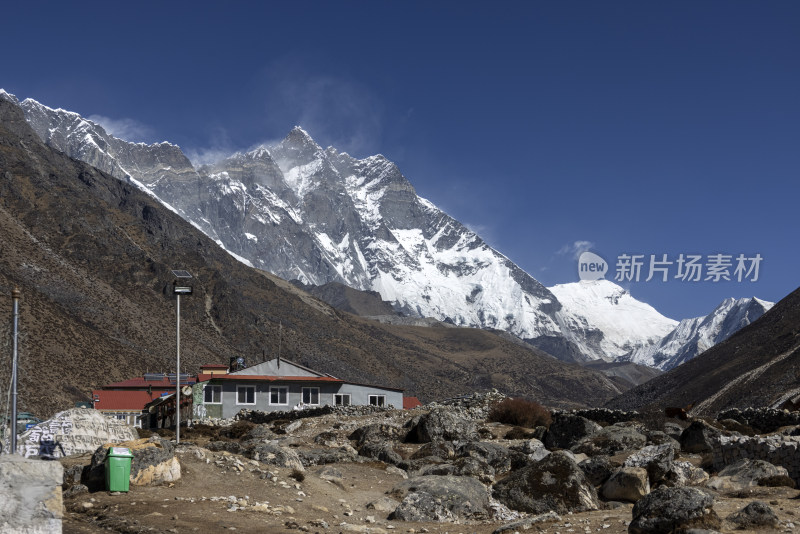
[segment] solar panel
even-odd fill
[[[173,270],[171,271],[174,276],[178,278],[192,278],[192,276],[188,271],[184,270]]]
[[[144,380],[147,381],[160,381],[164,379],[164,374],[162,373],[145,373],[144,376]]]

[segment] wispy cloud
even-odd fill
[[[380,151],[383,128],[384,107],[382,101],[369,86],[342,75],[327,75],[304,71],[303,62],[287,60],[273,63],[267,70],[265,82],[268,88],[264,95],[265,111],[271,123],[282,122],[287,130],[295,125],[302,126],[321,146],[331,145],[356,157],[371,155]]]
[[[576,261],[583,252],[594,248],[594,243],[589,241],[583,240],[577,240],[570,244],[566,244],[560,248],[557,252],[558,255],[568,255],[572,256]]]
[[[88,119],[100,125],[111,135],[119,139],[131,142],[151,142],[154,132],[152,128],[134,119],[128,118],[121,118],[117,119],[95,114],[89,116]]]
[[[219,127],[213,130],[210,135],[208,146],[204,147],[189,147],[184,150],[185,154],[196,168],[202,165],[215,163],[223,160],[234,154],[237,150],[230,138],[227,129]]]

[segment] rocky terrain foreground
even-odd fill
[[[223,421],[213,426],[200,423],[182,431],[179,446],[157,434],[129,442],[134,454],[130,492],[108,493],[103,480],[104,446],[91,453],[60,459],[65,468],[63,532],[249,532],[478,533],[549,532],[553,533],[626,532],[795,532],[800,525],[800,493],[795,488],[800,476],[800,413],[771,410],[729,411],[721,421],[689,421],[600,409],[553,413],[550,425],[527,428],[497,422],[499,394],[476,395],[408,411],[353,407],[281,414],[240,413],[237,421]]]

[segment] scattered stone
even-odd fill
[[[388,496],[384,496],[376,500],[371,501],[366,504],[366,510],[373,510],[378,512],[391,513],[399,506],[400,502]]]
[[[766,503],[759,501],[753,501],[741,510],[727,517],[727,520],[735,524],[738,529],[748,529],[757,530],[763,528],[776,528],[779,524],[779,520],[776,514]]]
[[[554,512],[550,512],[530,517],[501,526],[494,530],[492,534],[502,534],[510,531],[527,530],[537,523],[552,522],[561,522],[562,520],[560,516]]]

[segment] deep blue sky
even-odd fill
[[[706,314],[725,297],[755,296],[776,302],[798,286],[798,172],[800,168],[800,2],[717,1],[625,2],[180,2],[5,4],[0,86],[22,98],[116,121],[117,133],[132,140],[175,142],[197,161],[280,138],[299,123],[323,146],[333,145],[360,157],[380,152],[396,163],[418,192],[470,227],[546,285],[578,280],[572,244],[583,241],[613,265],[620,254],[730,254],[763,255],[758,282],[626,282],[633,295],[675,319]]]

